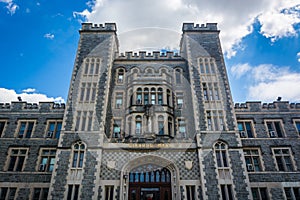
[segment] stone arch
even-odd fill
[[[178,199],[179,197],[179,170],[177,166],[170,160],[160,156],[154,155],[143,155],[145,156],[140,156],[133,159],[126,163],[123,167],[121,171],[121,181],[120,194],[122,194],[119,199],[126,200],[128,199],[129,181],[129,175],[130,171],[140,166],[148,164],[155,164],[155,165],[163,167],[169,170],[171,174],[171,187],[172,199]]]

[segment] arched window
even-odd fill
[[[167,104],[168,106],[172,106],[172,104],[171,93],[169,89],[167,89]]]
[[[136,135],[141,135],[142,129],[142,117],[140,116],[136,116],[135,122],[136,126],[135,127],[135,131]]]
[[[160,135],[164,135],[165,134],[164,129],[164,118],[161,114],[159,117],[158,115],[158,134]]]
[[[181,78],[182,70],[177,68],[175,71],[175,78],[176,84],[181,84],[182,83]]]
[[[139,88],[137,90],[136,100],[136,104],[140,105],[141,103],[142,105],[142,90],[143,89]]]
[[[82,168],[83,164],[84,157],[86,145],[85,147],[85,144],[81,142],[83,141],[80,141],[76,142],[73,146],[73,155],[72,164],[72,168]]]
[[[162,88],[158,88],[158,104],[161,105],[163,104],[163,89]]]
[[[148,88],[144,88],[144,105],[148,105],[149,103],[149,89]]]
[[[168,117],[168,130],[169,136],[173,136],[173,125],[172,118],[170,117]]]
[[[222,142],[217,142],[214,147],[215,151],[216,159],[218,168],[219,167],[228,167],[228,163],[227,148],[226,144]]]
[[[119,83],[119,84],[124,82],[124,69],[118,69],[117,74],[117,83]]]
[[[154,104],[152,105],[156,104],[156,92],[155,88],[151,88],[151,104]]]

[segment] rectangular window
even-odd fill
[[[266,121],[266,124],[269,135],[269,137],[273,138],[276,137],[283,137],[283,130],[281,124],[281,122],[279,121]]]
[[[49,188],[34,188],[33,191],[32,200],[47,200],[48,195],[49,191]]]
[[[262,171],[261,162],[259,151],[259,149],[244,149],[244,154],[246,163],[247,171],[251,172],[252,171]]]
[[[68,185],[68,193],[67,200],[78,200],[79,198],[79,186],[81,185],[75,184],[73,185]]]
[[[272,148],[275,159],[278,171],[294,171],[294,166],[292,160],[291,152],[289,148]]]
[[[116,93],[115,106],[116,109],[118,109],[122,108],[123,104],[123,93]]]
[[[114,120],[113,129],[113,137],[116,138],[120,138],[121,136],[121,120]]]
[[[40,156],[40,162],[38,171],[45,172],[52,172],[54,167],[55,161],[56,150],[54,149],[41,149]]]
[[[179,137],[181,138],[185,138],[186,136],[186,124],[184,119],[178,119],[178,127]]]
[[[226,129],[225,125],[224,120],[223,112],[221,111],[207,111],[207,129],[210,131],[214,130],[215,131],[221,131]]]
[[[30,138],[33,132],[33,130],[35,122],[33,121],[19,121],[19,128],[17,137],[20,138]]]
[[[287,200],[299,200],[300,198],[300,188],[298,187],[286,187],[284,188],[285,194],[285,196]]]
[[[203,96],[205,101],[209,100],[208,99],[208,91],[206,83],[204,83],[202,84],[203,88]]]
[[[221,185],[221,188],[222,200],[233,200],[232,187],[231,185]]]
[[[159,135],[164,135],[164,121],[158,121]]]
[[[0,137],[2,137],[4,132],[5,124],[6,126],[6,121],[0,121]]]
[[[48,122],[48,126],[46,134],[47,139],[48,138],[54,138],[58,139],[60,136],[60,134],[62,126],[62,121],[60,120],[55,121],[49,120]]]
[[[269,200],[268,191],[267,193],[267,188],[259,188],[255,187],[257,188],[251,188],[252,196],[253,196],[253,200]]]
[[[1,187],[0,190],[0,199],[3,200],[11,200],[15,199],[17,188],[13,187]]]
[[[10,171],[23,171],[25,160],[27,156],[28,150],[29,149],[21,148],[12,148],[7,152],[9,153],[8,162],[8,166],[7,170]]]
[[[178,93],[176,94],[177,102],[177,107],[178,109],[182,109],[183,107],[183,93]]]
[[[114,186],[112,185],[108,186],[105,186],[105,200],[114,200],[114,195],[113,197],[114,193]]]
[[[300,120],[296,120],[294,121],[297,133],[300,135]],[[1,130],[0,129],[0,131],[1,131]]]
[[[187,200],[195,200],[196,199],[195,190],[195,186],[193,185],[187,185],[186,188],[186,192]]]
[[[252,121],[239,121],[238,119],[238,127],[241,139],[242,138],[253,138],[254,136],[254,132],[252,128]]]

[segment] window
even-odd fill
[[[152,105],[156,104],[156,92],[155,88],[151,88],[151,104],[154,104]]]
[[[3,200],[11,200],[15,199],[17,188],[13,187],[1,187],[0,190],[0,199]]]
[[[100,63],[100,59],[96,59],[92,58],[92,59],[87,58],[85,61],[84,75],[93,75],[93,74],[97,75],[99,73]]]
[[[252,121],[238,121],[238,127],[241,139],[242,138],[247,138],[245,137],[251,138],[255,137],[254,136],[252,128]]]
[[[219,185],[221,186],[221,190],[222,200],[233,200],[232,190],[232,186],[230,185]]]
[[[244,149],[245,162],[246,162],[247,171],[262,171],[260,158],[259,149]]]
[[[137,116],[135,120],[136,123],[135,130],[136,135],[141,135],[142,129],[142,120],[141,116]]]
[[[195,186],[193,185],[187,185],[186,188],[186,192],[187,200],[195,200],[196,199],[195,196]]]
[[[208,111],[206,112],[207,120],[207,129],[210,131],[214,131],[212,130],[219,131],[225,130],[225,126],[223,112],[221,111]]]
[[[158,119],[158,134],[160,135],[164,135],[165,134],[164,127],[164,117],[163,116],[159,116]]]
[[[120,83],[118,84],[123,83],[124,79],[124,69],[119,69],[117,72],[117,83]]]
[[[78,200],[79,198],[79,186],[81,186],[77,184],[71,185],[72,184],[68,185],[68,193],[67,200]]]
[[[178,69],[176,69],[175,72],[175,76],[176,84],[181,84],[182,83],[181,78],[182,70]]]
[[[205,73],[208,74],[214,74],[216,70],[216,64],[214,59],[209,57],[207,58],[199,58],[199,63],[200,73],[205,74]]]
[[[114,193],[114,186],[112,185],[108,185],[110,186],[105,186],[105,200],[114,200],[114,195],[113,197]]]
[[[48,195],[49,191],[49,188],[34,188],[33,191],[32,200],[47,200]]]
[[[113,129],[113,137],[116,138],[120,138],[121,136],[121,120],[114,120]]]
[[[85,144],[84,144],[80,141],[79,141],[73,145],[73,152],[72,167],[75,168],[81,168],[83,167],[83,163],[85,150]]]
[[[299,200],[300,198],[300,188],[298,187],[286,187],[285,189],[284,187],[285,195],[286,199],[289,200]]]
[[[30,138],[32,133],[33,133],[34,121],[20,121],[19,124],[19,128],[17,137],[20,138]]]
[[[176,94],[177,100],[177,107],[178,109],[182,109],[183,107],[183,93],[178,93]]]
[[[171,121],[173,121],[171,117],[168,117],[168,132],[169,136],[173,136],[173,122]]]
[[[137,89],[136,103],[137,104],[139,105],[142,104],[142,89],[140,88]]]
[[[300,135],[300,120],[294,121],[296,127],[297,132]],[[1,129],[0,129],[0,133],[1,133]],[[1,128],[1,127],[0,127]]]
[[[208,99],[208,91],[206,83],[201,84],[203,85],[203,92],[204,100],[207,101]]]
[[[54,167],[55,161],[56,150],[54,149],[41,149],[40,156],[40,163],[38,171],[45,172],[52,172]]]
[[[48,121],[48,126],[46,134],[47,139],[48,138],[54,138],[58,139],[60,136],[60,134],[62,126],[62,121],[60,120],[58,121]]]
[[[172,106],[172,104],[171,93],[169,89],[167,91],[167,104],[168,106]]]
[[[186,136],[186,124],[184,119],[178,119],[178,131],[179,133],[178,137],[181,138],[185,138]]]
[[[291,153],[289,148],[272,148],[275,159],[278,171],[292,171],[294,170],[294,166],[292,162]]]
[[[251,188],[252,196],[253,196],[253,200],[267,200],[269,199],[268,195],[267,188]]]
[[[122,108],[123,104],[123,93],[116,93],[115,108],[117,109]]]
[[[148,88],[144,88],[144,105],[148,105],[149,103],[149,89]]]
[[[217,161],[217,166],[222,168],[223,167],[228,167],[227,155],[226,146],[223,142],[217,142],[214,147],[215,147],[215,153]]]
[[[281,122],[279,121],[267,121],[266,123],[269,135],[269,136],[273,138],[274,137],[283,137],[283,132],[281,126]]]
[[[91,131],[92,129],[93,112],[94,111],[77,111],[76,123],[75,128],[76,131]]]
[[[2,137],[4,132],[5,124],[6,126],[6,121],[0,121],[0,137]]]
[[[10,148],[8,154],[9,152],[8,166],[7,170],[10,171],[23,171],[23,169],[26,157],[27,157],[28,150],[24,148],[12,148],[11,150]]]
[[[158,104],[161,105],[163,104],[163,92],[162,88],[158,88]]]

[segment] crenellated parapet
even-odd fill
[[[0,111],[40,111],[42,112],[54,110],[60,111],[64,111],[65,109],[65,105],[66,104],[62,103],[46,102],[32,103],[22,101],[20,102],[2,103],[0,103]]]
[[[254,102],[236,103],[235,103],[234,107],[236,112],[243,111],[257,112],[264,111],[280,111],[278,112],[285,111],[300,110],[300,103],[290,103],[287,101],[275,101],[271,103],[263,103],[259,101],[252,101]]]
[[[215,31],[219,32],[218,28],[217,27],[217,23],[209,23],[198,25],[200,24],[188,23],[183,23],[182,31],[184,32],[188,32],[201,31],[201,32],[206,31],[211,31],[215,32]]]
[[[102,24],[85,23],[84,23],[82,23],[82,26],[80,32],[89,32],[93,31],[98,32],[113,32],[111,31],[116,32],[117,30],[116,23],[105,23],[104,25]]]
[[[139,51],[138,53],[136,52],[127,52],[119,54],[116,55],[116,59],[125,60],[131,59],[134,60],[158,60],[156,59],[165,60],[170,60],[174,59],[178,60],[183,58],[176,52],[169,51],[165,53],[164,52],[156,51],[151,52],[147,53],[146,51]]]

